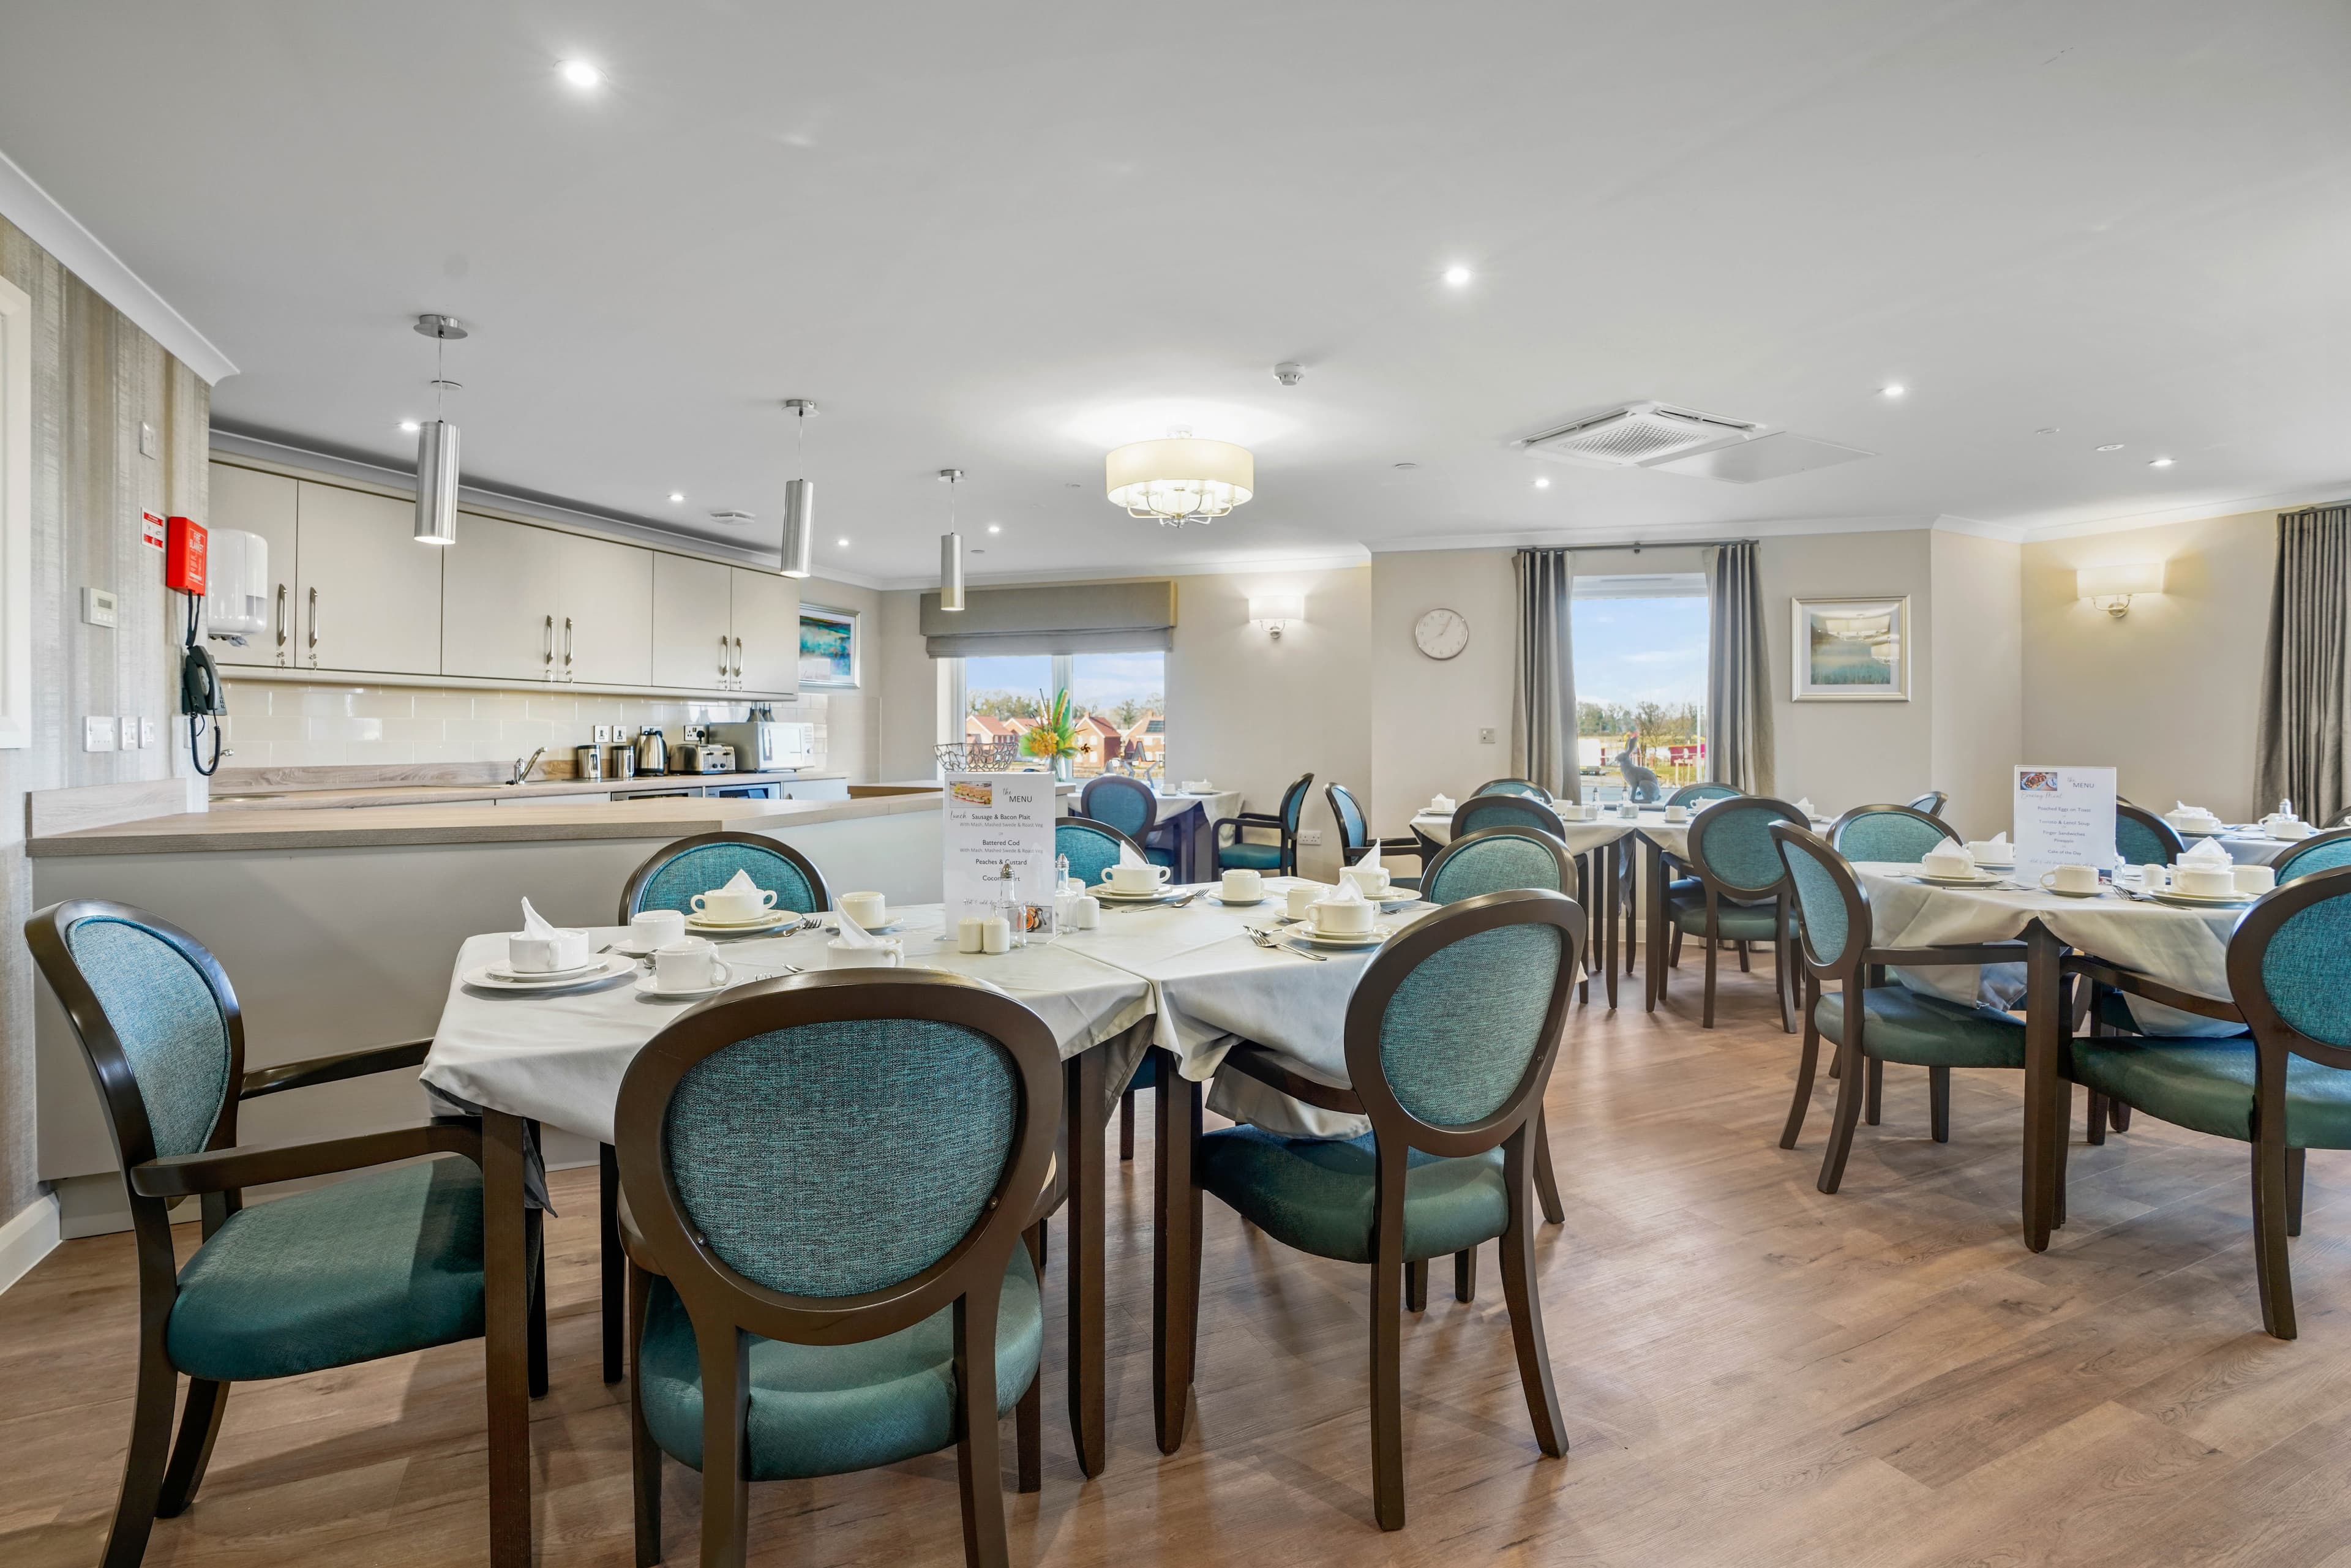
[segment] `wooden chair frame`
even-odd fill
[[[1705,900],[1705,962],[1701,1028],[1713,1029],[1717,990],[1720,908],[1724,903],[1752,905],[1769,898],[1774,912],[1775,991],[1784,1032],[1795,1033],[1789,893],[1784,864],[1781,877],[1769,886],[1747,887],[1727,882],[1708,867],[1704,852],[1705,841],[1732,810],[1777,809],[1788,821],[1802,823],[1806,819],[1792,804],[1766,797],[1738,795],[1716,799],[1692,815],[1687,831],[1688,867],[1700,882]],[[1740,952],[1742,969],[1748,961],[1743,943]]]
[[[1375,1520],[1383,1530],[1401,1529],[1405,1518],[1400,1384],[1401,1315],[1411,1283],[1403,1254],[1406,1156],[1415,1148],[1452,1158],[1503,1147],[1510,1217],[1500,1242],[1502,1277],[1521,1381],[1539,1448],[1546,1457],[1562,1458],[1567,1449],[1535,1286],[1530,1186],[1542,1094],[1561,1041],[1585,932],[1583,910],[1563,894],[1513,889],[1477,896],[1446,907],[1394,936],[1370,963],[1351,998],[1343,1029],[1351,1090],[1332,1087],[1293,1071],[1262,1046],[1244,1043],[1229,1052],[1222,1065],[1321,1108],[1369,1117],[1377,1163],[1370,1350]],[[1545,923],[1562,930],[1566,947],[1547,1006],[1540,1042],[1518,1086],[1496,1113],[1473,1124],[1443,1128],[1420,1121],[1397,1101],[1384,1076],[1379,1037],[1387,1009],[1397,988],[1421,963],[1454,942],[1508,925]],[[1198,1312],[1199,1208],[1196,1186],[1186,1268],[1169,1267],[1169,1238],[1158,1239],[1156,1356],[1159,1385],[1176,1392],[1176,1427],[1162,1423],[1161,1449],[1172,1454],[1180,1443],[1181,1392],[1190,1387]],[[1457,1294],[1466,1300],[1475,1254],[1457,1254]],[[1196,1084],[1191,1084],[1193,1126],[1197,1136]],[[1416,1265],[1425,1293],[1426,1264]]]
[[[1886,815],[1909,818],[1933,829],[1943,841],[1964,844],[1964,841],[1957,831],[1934,813],[1913,805],[1882,803],[1854,807],[1842,813],[1831,823],[1825,837],[1841,856],[1845,856],[1841,842],[1849,825],[1864,818]]]
[[[1793,1150],[1806,1116],[1817,1063],[1820,1035],[1814,1010],[1825,979],[1838,982],[1844,1000],[1844,1040],[1839,1045],[1835,1074],[1839,1086],[1832,1129],[1817,1186],[1824,1195],[1838,1191],[1857,1121],[1879,1124],[1884,1061],[1867,1054],[1865,1040],[1865,990],[1884,986],[1886,967],[1924,967],[2021,962],[2028,946],[2020,941],[1917,948],[1876,947],[1869,900],[1844,859],[1825,838],[1796,823],[1777,822],[1770,829],[1785,862],[1792,845],[1809,851],[1836,882],[1844,904],[1846,940],[1835,954],[1820,953],[1810,926],[1799,917],[1794,946],[1804,968],[1802,1041],[1793,1097],[1779,1145]],[[1949,1143],[1950,1068],[1930,1067],[1930,1133],[1937,1143]]]
[[[1931,789],[1907,803],[1908,809],[1939,820],[1942,809],[1949,800],[1948,793],[1939,789]]]
[[[953,1304],[958,1470],[967,1563],[998,1568],[1009,1561],[999,1470],[995,1355],[1001,1286],[1012,1249],[1037,1223],[1062,1113],[1062,1064],[1050,1030],[1032,1011],[993,986],[941,972],[812,972],[745,985],[687,1011],[649,1042],[632,1062],[617,1097],[616,1134],[622,1191],[629,1211],[631,1342],[640,1354],[652,1273],[666,1276],[695,1326],[704,1400],[702,1563],[743,1563],[748,1546],[748,1335],[807,1345],[845,1345],[885,1337]],[[701,1061],[745,1040],[777,1030],[830,1023],[913,1019],[962,1025],[989,1035],[1013,1059],[1022,1098],[1012,1145],[993,1195],[974,1227],[937,1260],[904,1281],[854,1296],[816,1297],[773,1291],[737,1273],[716,1255],[685,1210],[668,1171],[665,1115],[677,1083]],[[630,1380],[639,1568],[660,1560],[661,1453],[644,1426],[640,1377]],[[1041,1421],[1041,1367],[1017,1412],[1022,1490],[1034,1490]]]
[[[413,1041],[329,1055],[246,1072],[242,1015],[232,985],[214,956],[186,931],[136,907],[106,900],[70,900],[49,905],[29,916],[24,930],[36,964],[59,1002],[84,1051],[126,1183],[137,1261],[141,1306],[132,1426],[121,1489],[102,1561],[105,1568],[137,1568],[157,1518],[174,1518],[192,1505],[223,1421],[229,1383],[192,1377],[176,1444],[172,1430],[180,1374],[169,1358],[165,1334],[179,1287],[168,1204],[182,1197],[200,1197],[203,1235],[209,1240],[242,1207],[244,1187],[354,1171],[434,1154],[457,1153],[481,1166],[484,1145],[479,1121],[447,1117],[374,1133],[293,1144],[239,1145],[237,1110],[244,1100],[422,1065],[431,1041]],[[203,1151],[161,1156],[129,1054],[66,941],[72,926],[90,919],[126,921],[166,944],[196,970],[220,1009],[227,1037],[226,1092]],[[544,1281],[535,1273],[528,1351],[533,1393],[545,1388]],[[536,1224],[525,1244],[536,1250]]]
[[[2351,840],[2351,827],[2338,827],[2319,831],[2283,851],[2271,864],[2281,884],[2294,875],[2291,869],[2294,862],[2317,849]],[[2316,873],[2304,873],[2305,876]]]
[[[1509,821],[1537,829],[1560,841],[1564,850],[1564,825],[1552,805],[1531,797],[1509,794],[1490,795],[1480,794],[1465,800],[1458,805],[1448,825],[1449,843],[1488,830],[1478,827],[1477,819],[1490,814],[1499,821]]]
[[[1416,836],[1378,837],[1372,830],[1370,816],[1345,786],[1335,781],[1325,786],[1326,800],[1341,837],[1340,848],[1343,862],[1377,844],[1384,857],[1392,853],[1407,855],[1425,865],[1427,852],[1425,841]],[[1339,806],[1343,797],[1364,824],[1364,838],[1360,841],[1352,841],[1346,825],[1346,815]]]
[[[1234,829],[1232,842],[1238,842],[1247,830],[1272,831],[1277,836],[1280,852],[1275,874],[1294,875],[1297,870],[1296,829],[1289,824],[1293,800],[1298,802],[1302,815],[1302,801],[1315,777],[1311,771],[1302,775],[1284,790],[1278,814],[1243,812],[1216,821],[1210,827],[1210,844],[1213,868],[1220,874],[1223,869],[1220,852],[1226,841],[1221,831],[1228,827]]]

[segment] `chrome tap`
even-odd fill
[[[527,781],[530,774],[546,754],[547,748],[543,746],[533,752],[528,759],[517,758],[512,775],[507,782],[509,786],[519,786]]]

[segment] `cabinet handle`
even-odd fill
[[[544,618],[542,653],[543,665],[547,666],[548,675],[551,681],[554,658],[554,618],[550,613]]]
[[[289,640],[287,585],[281,581],[276,588],[276,645],[278,651],[277,655],[277,663],[282,665],[286,661],[285,648]]]
[[[563,623],[563,661],[567,680],[572,678],[571,669],[573,663],[573,618],[566,617]]]
[[[742,662],[743,643],[738,636],[733,639],[734,653],[734,664],[732,673],[739,685],[743,674]]]
[[[729,675],[729,638],[723,634],[719,637],[720,657],[718,666],[718,671],[723,684]]]
[[[307,645],[309,650],[310,664],[315,668],[318,663],[317,648],[319,641],[319,590],[314,586],[308,590],[308,613]]]

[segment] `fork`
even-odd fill
[[[1275,937],[1270,930],[1260,927],[1244,927],[1254,944],[1266,950],[1281,952],[1317,962],[1328,962],[1326,956],[1307,951]]]

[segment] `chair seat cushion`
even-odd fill
[[[1202,1139],[1197,1160],[1200,1185],[1280,1242],[1314,1255],[1361,1264],[1373,1261],[1376,1167],[1373,1135],[1340,1141],[1282,1137],[1249,1125],[1209,1133]],[[1500,1148],[1476,1155],[1450,1159],[1415,1150],[1407,1157],[1405,1255],[1408,1261],[1444,1256],[1502,1235],[1509,1213]]]
[[[1150,863],[1173,868],[1176,863],[1172,851],[1155,846],[1146,846],[1144,852],[1146,857]]]
[[[374,1172],[242,1208],[197,1250],[183,1270],[166,1333],[169,1358],[183,1373],[217,1382],[276,1378],[345,1365],[478,1336],[483,1333],[482,1184],[478,1167],[463,1156],[448,1156]]]
[[[1769,942],[1774,940],[1780,928],[1779,911],[1774,904],[1745,905],[1724,903],[1717,906],[1716,932],[1719,936],[1731,939]],[[1702,896],[1694,904],[1677,904],[1673,911],[1674,921],[1686,934],[1703,936],[1707,930],[1707,911]]]
[[[1281,846],[1277,842],[1241,841],[1218,844],[1216,850],[1216,858],[1220,868],[1242,868],[1267,871],[1278,870],[1281,862]]]
[[[2022,1068],[2024,1061],[2026,1030],[2022,1020],[1987,1008],[1963,1006],[1894,986],[1865,990],[1866,1019],[1863,1045],[1867,1053],[1887,1061],[1922,1066]],[[1843,1045],[1844,997],[1826,990],[1816,1001],[1813,1017],[1823,1036]]]
[[[2124,993],[2113,990],[2102,990],[2097,1004],[2097,1016],[2100,1021],[2108,1028],[2122,1033],[2136,1034],[2145,1032]],[[2239,1030],[2238,1034],[2248,1034],[2249,1030]]]
[[[753,1480],[799,1479],[852,1472],[938,1451],[956,1444],[953,1304],[908,1328],[873,1341],[833,1346],[795,1344],[753,1337],[749,1346],[748,1469]],[[667,1281],[655,1279],[638,1365],[646,1427],[664,1453],[699,1470],[703,1438],[700,1369],[692,1322]],[[1038,1284],[1026,1247],[1015,1245],[1004,1276],[996,1342],[997,1416],[1010,1411],[1038,1375],[1044,1326]]]
[[[2251,1038],[2165,1039],[2135,1036],[2125,1040],[2077,1037],[2072,1043],[2072,1074],[2079,1082],[2161,1120],[2213,1135],[2251,1142],[2254,1102],[2255,1049]],[[2286,1090],[2286,1141],[2291,1147],[2351,1148],[2351,1072],[2293,1056],[2288,1064]]]

